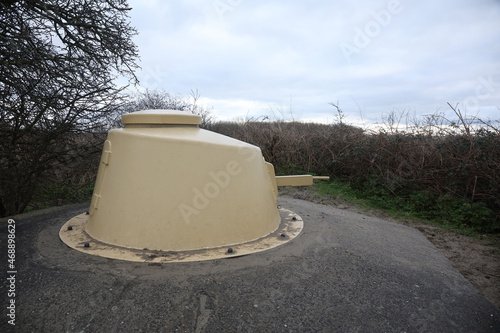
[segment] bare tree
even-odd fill
[[[201,127],[205,128],[209,126],[213,120],[212,109],[198,104],[198,101],[200,97],[198,90],[191,90],[189,98],[169,93],[163,90],[147,90],[130,96],[128,102],[122,106],[111,123],[112,127],[116,127],[121,125],[121,115],[127,113],[144,110],[152,109],[159,109],[185,111],[195,114],[200,115],[202,119],[201,123]]]
[[[344,124],[343,119],[346,117],[343,111],[340,107],[338,100],[337,103],[330,102],[329,105],[330,105],[335,108],[337,113],[335,114],[334,115],[334,123],[335,123],[342,126]]]
[[[138,52],[132,38],[137,32],[129,23],[128,13],[130,9],[124,0],[74,0],[70,1],[56,0],[11,0],[0,2],[0,215],[4,216],[23,212],[45,178],[49,177],[56,166],[67,162],[69,153],[74,159],[81,153],[87,154],[93,148],[82,144],[81,134],[100,130],[106,123],[106,116],[117,110],[124,101],[121,93],[125,86],[117,86],[114,79],[124,76],[132,84],[138,83],[134,74]],[[79,140],[78,150],[72,144]]]

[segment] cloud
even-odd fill
[[[141,33],[136,39],[141,55],[143,72],[138,73],[142,86],[185,94],[197,88],[221,119],[231,119],[247,115],[259,115],[276,105],[292,109],[297,119],[332,119],[332,109],[328,102],[338,100],[353,122],[360,120],[360,109],[366,121],[376,121],[381,115],[395,109],[411,109],[417,114],[427,114],[447,107],[446,102],[466,102],[470,110],[479,110],[485,118],[498,116],[500,104],[500,46],[496,41],[500,33],[500,4],[494,0],[478,0],[473,2],[462,0],[425,1],[395,0],[342,2],[320,1],[250,1],[246,0],[184,1],[167,2],[130,0],[132,8],[132,23]],[[346,45],[353,46],[346,52]]]

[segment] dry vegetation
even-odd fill
[[[368,131],[339,122],[333,125],[274,121],[275,122],[249,120],[237,123],[213,123],[208,129],[260,146],[266,160],[274,164],[278,174],[300,173],[327,174],[334,180],[346,183],[361,196],[379,202],[382,208],[415,212],[416,217],[429,220],[440,220],[456,227],[469,227],[482,232],[500,232],[500,128],[493,123],[487,123],[477,119],[465,119],[458,109],[453,108],[459,119],[457,123],[453,123],[439,115],[428,116],[423,122],[401,125],[393,114],[387,118],[386,126],[376,131]]]
[[[377,130],[367,130],[345,124],[339,116],[337,123],[331,125],[307,123],[248,119],[240,122],[206,122],[204,128],[259,146],[266,160],[274,164],[277,174],[291,174],[306,173],[329,175],[334,182],[347,186],[360,198],[367,199],[378,208],[411,213],[414,218],[431,221],[457,228],[466,228],[484,233],[500,233],[500,127],[497,123],[485,122],[476,118],[465,120],[459,110],[454,109],[459,119],[455,124],[439,115],[433,115],[421,120],[401,125],[401,115],[392,114],[386,118],[385,126]],[[77,139],[72,139],[72,150],[66,150],[65,160],[56,163],[48,177],[43,178],[40,188],[31,204],[31,209],[89,199],[96,173],[100,150],[105,135],[86,134],[80,140],[93,141],[93,151],[78,151]]]

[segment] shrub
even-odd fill
[[[472,227],[482,231],[500,231],[500,131],[490,123],[474,131],[464,119],[461,126],[444,126],[440,115],[428,116],[428,123],[414,127],[404,126],[410,130],[398,131],[399,126],[392,124],[388,130],[368,131],[341,123],[330,125],[278,121],[274,122],[252,120],[238,123],[217,122],[211,129],[250,143],[260,147],[266,160],[274,164],[277,174],[307,173],[328,175],[334,180],[345,182],[360,196],[385,209],[398,209],[402,211],[412,211],[421,218],[441,221],[450,225]],[[458,110],[459,118],[463,119]]]

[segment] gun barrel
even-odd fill
[[[309,186],[313,184],[313,180],[327,180],[330,178],[327,176],[322,176],[302,175],[293,175],[289,176],[276,176],[276,182],[277,186]]]

